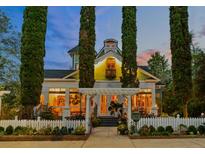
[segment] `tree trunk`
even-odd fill
[[[24,105],[22,112],[21,119],[33,119],[34,117],[34,111],[33,110],[34,106],[32,105],[26,105],[25,107]]]
[[[183,114],[185,118],[188,118],[188,104],[186,103],[183,108]]]

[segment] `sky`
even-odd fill
[[[71,6],[65,7],[48,7],[47,27],[46,40],[46,44],[45,69],[71,69],[71,59],[67,52],[78,44],[80,23],[80,11],[81,7],[75,7]],[[138,45],[137,54],[137,59],[138,65],[147,65],[147,61],[154,52],[158,51],[169,59],[170,59],[171,55],[169,46],[170,42],[169,41],[170,37],[169,32],[169,7],[159,6],[161,7],[149,6],[144,7],[137,7],[137,47]],[[96,46],[95,46],[97,53],[103,46],[103,41],[108,38],[113,38],[118,40],[119,47],[121,50],[121,30],[122,18],[121,7],[113,6],[97,6],[96,9]],[[194,42],[198,44],[201,48],[205,48],[205,7],[189,7],[189,30],[195,34]],[[6,13],[6,14],[11,20],[12,25],[14,25],[17,31],[21,31],[23,20],[23,15],[24,7],[19,7],[15,6],[11,7],[5,7],[1,6],[0,9]]]

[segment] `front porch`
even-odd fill
[[[155,98],[155,94],[153,94],[153,90],[148,89],[134,88],[71,88],[67,89],[61,88],[51,88],[46,91],[44,89],[41,99],[41,104],[52,108],[52,112],[56,114],[64,119],[67,117],[73,117],[79,115],[84,116],[86,120],[86,124],[89,124],[90,122],[91,115],[95,114],[99,117],[108,116],[118,117],[120,113],[125,115],[128,120],[129,125],[131,121],[131,113],[136,111],[148,114],[154,113],[155,115],[157,114]],[[122,104],[122,111],[120,112],[111,113],[110,107],[112,103]]]

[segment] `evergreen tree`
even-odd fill
[[[80,26],[79,45],[79,75],[80,79],[79,83],[79,87],[84,88],[88,87],[92,88],[93,87],[95,82],[94,75],[94,70],[95,50],[95,38],[96,40],[95,31],[95,7],[91,6],[82,6],[81,11]]]
[[[21,103],[24,107],[22,116],[25,116],[25,118],[32,118],[33,112],[33,107],[39,104],[40,102],[40,98],[43,80],[44,80],[44,61],[43,59],[45,55],[45,40],[47,21],[47,7],[32,7],[30,6],[25,8],[24,13],[24,18],[22,30],[21,49],[21,65],[20,70],[21,92]]]
[[[137,29],[136,24],[136,7],[134,6],[125,6],[123,7],[122,8],[122,19],[123,17],[122,26],[122,69],[122,78],[121,76],[122,87],[129,87],[133,88],[138,87],[139,83],[137,79],[137,69],[136,54],[137,50],[136,37],[136,33]]]
[[[198,55],[198,59],[196,59],[195,64],[196,66],[197,64],[197,69],[195,71],[194,86],[195,84],[195,96],[201,100],[204,100],[204,104],[205,102],[205,53],[203,52],[199,52]]]
[[[10,119],[14,118],[14,116],[18,115],[18,112],[20,108],[20,83],[19,79],[20,63],[20,44],[21,36],[19,32],[17,32],[15,28],[10,21],[10,19],[4,12],[0,10],[0,91],[3,90],[8,90],[12,92],[6,96],[5,94],[2,100],[2,110],[1,119]]]
[[[165,84],[169,83],[171,76],[171,70],[169,68],[168,59],[166,59],[164,55],[162,57],[159,52],[155,52],[148,61],[148,65],[152,74],[159,78],[163,84]]]
[[[193,84],[193,97],[189,102],[188,107],[189,115],[193,117],[197,117],[201,115],[202,111],[203,113],[205,109],[205,70],[205,54],[203,50],[198,47],[196,47],[192,54],[192,66]]]
[[[170,9],[170,25],[171,43],[172,63],[172,68],[173,86],[174,94],[176,97],[178,101],[183,107],[183,113],[186,118],[188,116],[187,109],[187,104],[192,94],[192,81],[191,60],[191,53],[190,49],[191,41],[191,37],[189,32],[188,23],[188,7],[184,6],[179,6],[181,7],[175,6],[171,6]]]
[[[4,85],[10,82],[16,81],[19,82],[19,74],[20,56],[20,35],[12,25],[10,22],[10,18],[5,15],[5,13],[0,10],[0,84],[4,84]]]

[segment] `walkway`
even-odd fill
[[[131,141],[127,136],[117,135],[117,128],[115,127],[97,127],[99,128],[94,128],[94,129],[91,136],[89,138],[85,143],[83,146],[84,147],[89,148],[93,147],[100,148],[129,148],[134,147],[134,146]]]
[[[174,148],[205,148],[205,138],[187,139],[136,139],[130,140],[127,136],[123,136],[117,135],[116,127],[98,127],[100,128],[95,128],[92,133],[92,134],[87,141],[35,141],[13,142],[0,142],[0,148],[13,148],[11,147],[20,148],[72,148],[152,148],[150,147],[156,148],[160,148],[165,147]]]

